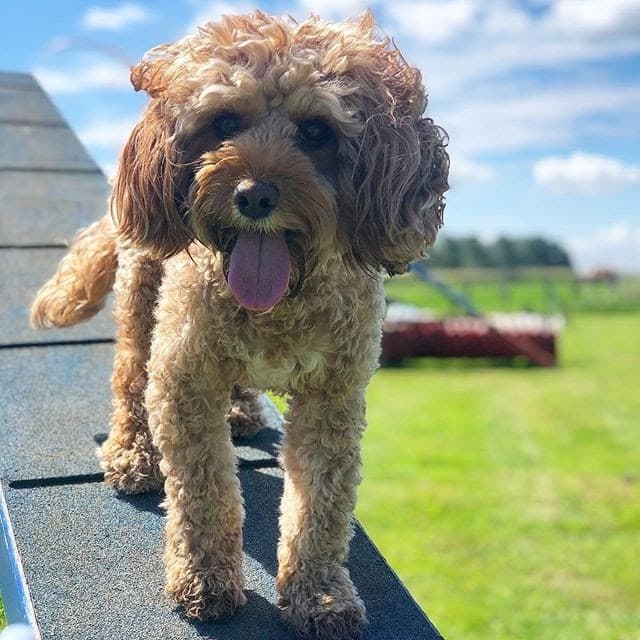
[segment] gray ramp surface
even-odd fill
[[[247,604],[231,619],[220,624],[189,621],[163,594],[163,513],[160,493],[133,497],[119,494],[104,484],[94,449],[107,437],[111,401],[110,384],[114,328],[108,309],[89,322],[67,330],[34,331],[28,327],[28,306],[39,286],[52,275],[66,243],[77,230],[104,215],[108,188],[102,175],[31,75],[0,73],[0,341],[0,588],[9,622],[27,622],[46,640],[177,640],[199,638],[226,640],[293,640],[293,632],[281,622],[275,587],[278,507],[282,490],[282,472],[276,460],[283,420],[265,399],[267,427],[254,437],[235,441],[246,508],[244,540]],[[370,621],[364,640],[426,640],[441,638],[358,525],[350,550],[349,570],[367,607]]]
[[[94,163],[76,137],[63,120],[47,96],[33,80],[20,74],[3,74],[0,79],[0,170],[12,169],[37,171],[42,170],[95,173],[99,171]]]
[[[294,634],[280,619],[275,588],[278,502],[282,486],[281,472],[276,469],[240,470],[247,511],[244,538],[244,571],[246,579],[247,604],[230,620],[220,623],[202,623],[190,621],[164,596],[161,560],[163,543],[163,513],[159,505],[162,496],[154,494],[132,497],[119,495],[100,483],[19,489],[7,488],[6,495],[19,545],[30,550],[23,558],[24,569],[35,605],[35,612],[43,637],[52,640],[134,638],[180,639],[203,638],[251,640],[292,639]],[[367,605],[371,623],[364,638],[371,640],[438,637],[359,527],[352,543],[349,564],[353,579]]]
[[[0,170],[15,169],[20,170],[43,171],[47,170],[56,171],[82,172],[95,173],[99,171],[84,149],[70,131],[66,128],[47,126],[31,123],[10,124],[5,123],[0,130]]]
[[[23,89],[32,90],[41,90],[35,78],[30,74],[18,72],[14,72],[0,71],[0,86],[5,87],[5,86],[13,88],[17,90]]]
[[[8,86],[2,82],[2,77],[0,77],[0,120],[19,123],[39,124],[45,126],[66,127],[65,123],[46,94],[35,84],[22,84],[22,90],[17,90],[16,85]],[[31,94],[27,95],[25,90],[31,90]]]
[[[3,390],[3,401],[0,405],[0,440],[2,447],[0,458],[0,477],[17,480],[57,478],[100,472],[99,465],[93,449],[107,437],[111,404],[110,379],[113,357],[113,346],[109,344],[75,344],[60,346],[43,346],[15,349],[0,349],[0,379]],[[280,419],[274,408],[265,413],[270,426],[251,438],[238,439],[235,444],[240,464],[258,464],[262,461],[275,460],[279,434]]]
[[[100,441],[108,429],[111,398],[109,381],[113,357],[113,345],[74,345],[0,350],[0,379],[3,390],[3,401],[0,407],[0,440],[2,447],[0,458],[0,473],[3,478],[17,479],[54,477],[99,472],[98,460],[94,454],[95,444]]]
[[[65,253],[64,249],[12,249],[0,249],[0,273],[3,277],[0,281],[0,346],[30,343],[47,343],[67,341],[105,340],[115,338],[115,328],[112,318],[111,302],[109,298],[106,308],[93,318],[70,328],[42,330],[33,330],[29,324],[29,307],[39,287],[51,276],[55,273],[56,266]]]
[[[0,246],[67,245],[79,228],[87,226],[104,215],[107,209],[108,190],[103,174],[96,172],[91,174],[44,171],[34,173],[27,171],[0,171]]]

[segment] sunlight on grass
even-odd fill
[[[558,638],[569,640],[632,640],[640,627],[640,575],[637,570],[637,542],[640,531],[640,439],[638,433],[640,395],[632,384],[640,361],[640,316],[632,314],[582,315],[572,318],[561,341],[561,367],[551,370],[468,367],[417,361],[406,368],[381,370],[375,376],[368,393],[368,428],[364,443],[365,479],[360,494],[358,515],[382,551],[445,636],[461,640]]]
[[[529,310],[542,313],[613,312],[640,311],[640,278],[628,277],[613,285],[601,283],[577,283],[566,271],[552,272],[545,278],[539,270],[529,278],[524,274],[523,279],[512,281],[496,279],[484,280],[476,273],[477,281],[471,281],[456,275],[452,270],[443,272],[435,270],[436,274],[458,292],[463,293],[482,311],[516,311]],[[432,309],[440,313],[453,314],[461,311],[433,288],[420,281],[414,275],[409,274],[387,280],[386,291],[390,299]]]

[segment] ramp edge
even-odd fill
[[[41,640],[33,606],[11,522],[2,482],[0,480],[0,529],[1,533],[0,542],[0,592],[2,596],[7,622],[10,624],[23,623],[32,629],[36,640]]]

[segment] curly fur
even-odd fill
[[[67,327],[90,318],[103,308],[107,296],[113,287],[117,266],[116,238],[111,220],[105,217],[77,234],[68,253],[59,264],[56,274],[40,289],[31,306],[31,324],[37,328]]]
[[[365,424],[365,388],[378,363],[384,302],[382,272],[400,273],[429,247],[442,223],[448,168],[445,133],[423,114],[427,101],[420,77],[388,39],[378,37],[371,13],[337,25],[314,18],[300,24],[258,13],[225,17],[176,43],[152,49],[132,71],[134,88],[148,92],[151,100],[124,148],[110,203],[118,238],[101,222],[102,233],[82,236],[33,305],[37,325],[65,324],[62,299],[77,309],[79,300],[100,298],[80,294],[95,273],[82,270],[85,256],[108,247],[111,275],[117,260],[116,311],[119,327],[113,382],[114,406],[111,434],[101,452],[108,482],[130,493],[155,487],[165,477],[167,520],[167,590],[192,617],[219,619],[245,602],[241,565],[243,509],[229,424],[239,433],[254,433],[260,422],[257,388],[289,394],[290,404],[281,456],[286,478],[280,520],[278,587],[283,613],[300,637],[338,640],[359,637],[366,620],[365,609],[343,565],[347,556],[360,471],[359,443]],[[230,257],[242,232],[283,235],[291,259],[290,280],[284,297],[268,311],[252,311],[239,304],[227,281]],[[281,198],[270,216],[255,221],[242,215],[233,201],[234,189],[245,180],[267,180],[278,188]],[[300,122],[321,118],[333,132],[319,149],[300,142]],[[221,141],[211,124],[219,113],[233,113],[241,125],[237,134]],[[93,312],[95,303],[78,305]],[[102,275],[100,296],[108,282]],[[89,313],[71,315],[77,321]]]

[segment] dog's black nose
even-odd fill
[[[234,192],[234,202],[241,214],[255,220],[268,216],[278,205],[280,192],[277,186],[267,181],[255,181],[243,180],[236,188]]]

